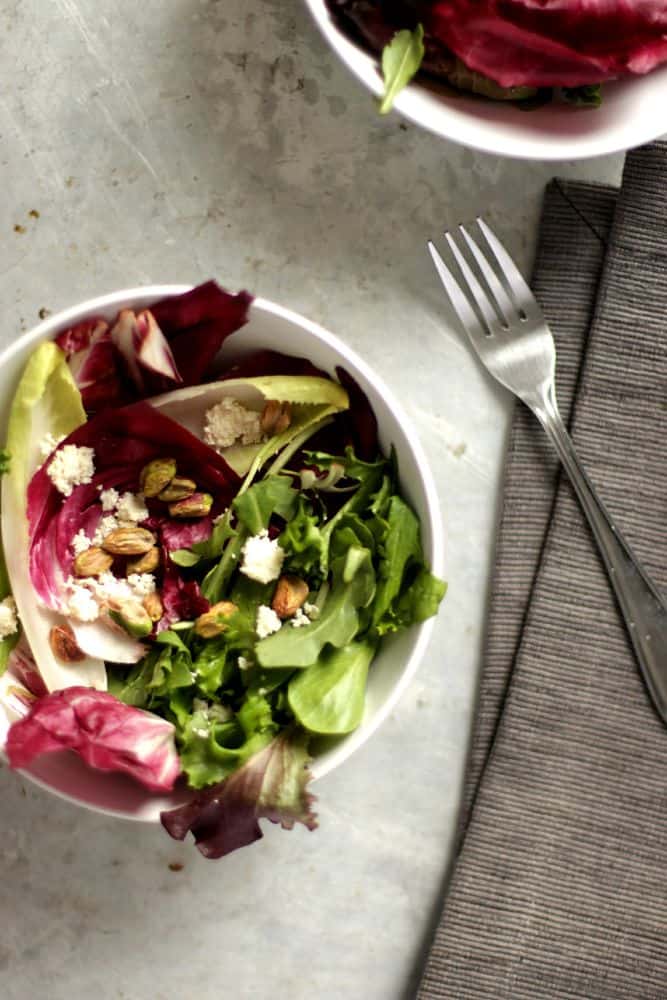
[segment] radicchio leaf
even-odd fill
[[[645,74],[667,59],[667,0],[542,0],[535,2],[520,0],[438,0],[429,7],[426,28],[461,59],[469,68],[490,77],[503,87],[522,86],[547,87],[593,84],[630,73]]]
[[[155,382],[155,375],[171,383],[181,383],[183,380],[178,370],[169,344],[151,312],[147,309],[136,315],[132,310],[126,309],[120,312],[110,334],[111,341],[122,358],[128,374],[136,390],[140,397],[152,394],[161,388],[161,382]]]
[[[27,715],[10,727],[5,749],[11,768],[25,768],[40,754],[69,749],[75,751],[89,766],[105,772],[113,771],[127,773],[153,792],[170,792],[180,772],[180,764],[174,741],[174,728],[171,723],[151,713],[126,705],[108,693],[75,686],[46,695],[33,703]]]
[[[224,291],[215,281],[209,281],[179,296],[171,296],[150,307],[156,321],[168,340],[178,369],[185,385],[196,385],[211,376],[210,365],[227,337],[244,325],[248,319],[248,311],[253,299],[245,290],[235,294]]]
[[[258,820],[264,817],[288,830],[298,821],[311,830],[317,828],[317,819],[311,808],[315,798],[305,789],[310,778],[305,737],[286,730],[266,747],[254,755],[226,780],[197,794],[186,804],[161,815],[161,822],[169,834],[177,840],[184,840],[188,832],[193,833],[198,850],[208,859],[218,858],[263,837]]]
[[[141,469],[151,460],[168,454],[176,459],[180,473],[196,480],[199,486],[214,496],[213,516],[229,505],[240,485],[240,480],[219,454],[204,444],[175,422],[161,414],[148,404],[141,402],[122,408],[104,410],[73,431],[58,447],[68,444],[92,447],[95,452],[95,473],[91,483],[75,487],[70,497],[65,498],[57,491],[47,473],[48,460],[34,475],[28,487],[28,515],[30,531],[30,573],[34,589],[48,608],[64,611],[64,584],[72,569],[73,554],[69,543],[81,527],[91,536],[100,517],[99,490],[113,487],[120,492],[137,490]]]
[[[71,373],[81,394],[83,405],[87,412],[94,412],[108,405],[117,405],[129,400],[128,390],[119,362],[119,358],[111,337],[109,326],[104,319],[95,318],[83,322],[65,331],[56,338],[56,342],[66,353]]]
[[[196,580],[184,581],[172,562],[168,561],[164,575],[161,593],[164,614],[158,625],[158,632],[167,628],[176,621],[192,621],[209,610],[211,604],[202,593]]]

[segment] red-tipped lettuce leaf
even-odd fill
[[[154,792],[171,792],[181,769],[174,742],[174,728],[171,723],[151,713],[126,705],[108,693],[77,686],[54,692],[37,700],[24,718],[14,723],[9,730],[5,749],[11,768],[25,768],[40,754],[73,749],[89,766],[105,772],[124,772]]]
[[[667,0],[514,0],[439,0],[430,4],[426,16],[426,29],[452,51],[471,69],[487,76],[502,86],[569,87],[597,83],[631,73],[644,74],[667,60]]]
[[[209,859],[219,858],[239,848],[249,845],[263,836],[258,820],[264,818],[291,830],[297,821],[313,831],[318,824],[312,809],[314,798],[306,789],[310,776],[307,751],[303,739],[288,731],[279,735],[266,747],[254,755],[240,768],[224,781],[196,794],[189,802],[173,810],[161,813],[161,822],[169,834],[177,840],[184,840],[188,832],[192,832],[198,850]]]
[[[90,536],[100,516],[99,489],[115,488],[120,492],[138,490],[141,470],[150,460],[168,455],[176,459],[180,474],[195,479],[199,487],[213,495],[212,517],[226,508],[237,492],[241,481],[219,454],[200,441],[178,424],[146,403],[140,402],[123,408],[104,410],[76,429],[58,447],[68,444],[92,447],[95,451],[95,474],[91,483],[75,487],[70,497],[65,498],[57,491],[47,473],[48,461],[35,473],[29,485],[27,510],[30,533],[30,570],[33,586],[44,603],[55,610],[64,610],[64,583],[71,572],[73,557],[70,544],[73,537],[82,526]]]
[[[248,311],[253,299],[245,290],[235,294],[225,292],[215,281],[209,281],[181,295],[168,297],[150,307],[157,323],[169,342],[178,369],[185,385],[195,385],[211,377],[210,366],[227,337],[244,325],[248,319]]]

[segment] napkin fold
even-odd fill
[[[518,404],[511,435],[478,714],[463,801],[460,848],[444,908],[418,992],[418,1000],[555,1000],[559,998],[645,1000],[667,998],[667,730],[652,710],[621,618],[584,517],[543,431],[527,409]],[[667,143],[655,143],[628,154],[621,189],[554,180],[547,188],[532,286],[545,311],[556,339],[558,401],[584,462],[609,511],[659,587],[667,584]]]

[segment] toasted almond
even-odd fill
[[[133,526],[125,528],[119,528],[112,531],[103,539],[102,548],[113,555],[123,555],[128,556],[141,555],[146,553],[155,546],[156,539],[153,533],[147,529]]]
[[[74,663],[85,659],[85,655],[82,650],[78,647],[74,634],[70,626],[66,623],[52,627],[49,634],[49,644],[56,658],[65,663]]]
[[[273,597],[271,607],[281,620],[293,617],[302,606],[308,597],[309,589],[308,583],[296,575],[286,574],[279,578]]]
[[[92,546],[76,556],[73,566],[74,572],[77,577],[90,577],[97,576],[109,570],[113,562],[113,556],[97,546]]]

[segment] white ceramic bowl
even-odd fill
[[[553,103],[532,111],[522,111],[506,103],[447,94],[420,78],[412,82],[395,100],[395,109],[414,123],[442,137],[472,148],[506,156],[534,160],[568,160],[583,159],[626,150],[654,139],[667,132],[667,64],[648,75],[605,84],[603,104],[599,109],[579,110]],[[383,87],[377,59],[345,35],[333,20],[324,0],[305,0],[323,35],[341,60],[374,95],[382,94]]]
[[[274,348],[289,354],[308,357],[313,363],[333,374],[336,365],[342,365],[352,374],[367,394],[378,420],[381,447],[387,452],[393,444],[397,454],[403,492],[421,519],[424,554],[434,573],[443,576],[443,538],[438,499],[425,455],[398,402],[373,372],[355,353],[323,328],[292,312],[263,299],[255,299],[250,312],[250,320],[240,333],[228,338],[219,358],[229,360],[259,348]],[[163,797],[152,794],[128,777],[91,770],[73,753],[45,754],[23,773],[39,785],[64,798],[97,811],[129,819],[158,822],[160,811],[184,800],[189,793]],[[370,672],[363,722],[355,732],[332,743],[315,757],[312,774],[318,779],[337,766],[362,745],[389,714],[418,667],[432,631],[433,619],[384,642]],[[50,339],[69,326],[97,314],[111,320],[121,308],[144,309],[161,298],[188,290],[188,286],[150,286],[122,291],[88,301],[53,316],[16,340],[0,357],[0,427],[5,428],[15,387],[33,347],[42,340]]]

